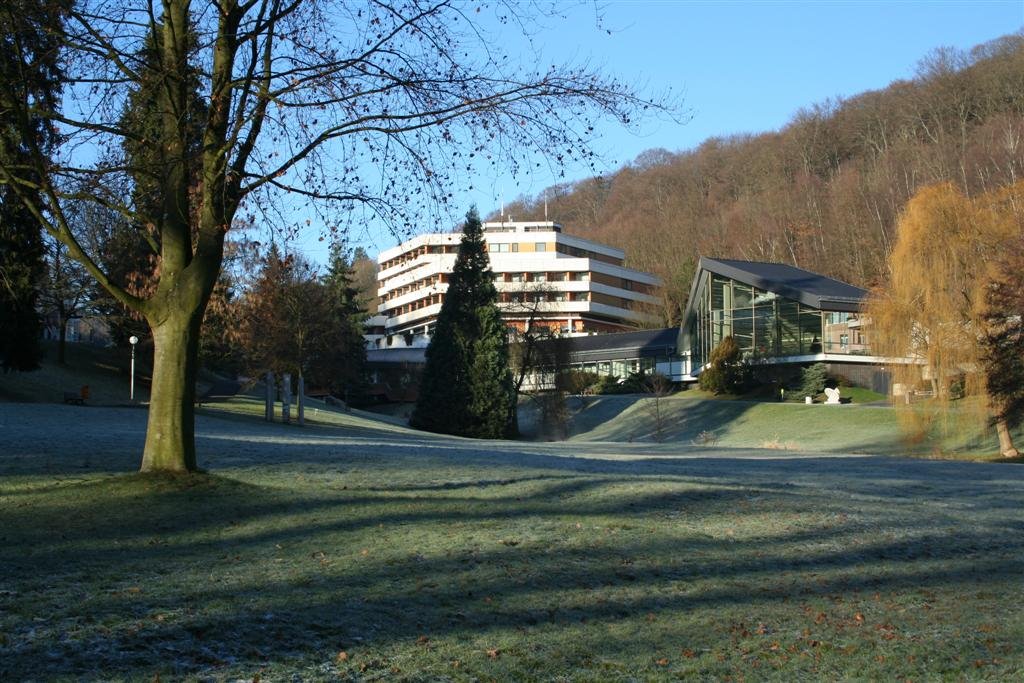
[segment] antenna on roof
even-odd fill
[[[548,220],[548,191],[545,187],[544,194],[544,219],[546,223]]]
[[[500,222],[504,222],[505,220],[503,187],[500,193]]]

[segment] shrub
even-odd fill
[[[837,373],[831,374],[829,376],[830,381],[837,387],[851,387],[855,386],[851,380],[845,375]]]
[[[702,430],[693,441],[694,445],[705,446],[712,446],[717,444],[719,440],[718,435],[712,430]]]
[[[816,396],[823,391],[829,378],[827,367],[824,363],[816,363],[809,366],[802,371],[801,376],[802,383],[799,390],[801,396]]]
[[[709,362],[709,366],[700,373],[699,384],[702,389],[708,391],[716,395],[724,393],[739,393],[744,388],[746,373],[739,346],[731,336],[726,336],[712,352]]]
[[[580,395],[590,393],[595,393],[601,382],[601,377],[595,373],[579,370],[569,370],[564,373],[561,378],[561,385],[564,390],[571,395]]]
[[[618,378],[613,375],[604,375],[597,384],[597,393],[623,393],[622,388],[618,384]]]
[[[642,373],[630,373],[620,385],[621,393],[646,393],[649,391],[648,378]]]

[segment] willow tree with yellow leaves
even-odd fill
[[[967,197],[951,184],[941,184],[923,188],[909,201],[899,221],[896,241],[889,257],[889,281],[874,291],[867,307],[871,322],[873,351],[891,360],[893,380],[910,390],[924,382],[930,384],[933,400],[912,405],[897,400],[905,427],[918,434],[925,434],[937,425],[949,425],[955,401],[963,397],[977,397],[960,405],[973,407],[974,413],[995,425],[1001,453],[1007,457],[1017,455],[999,398],[988,394],[985,372],[987,351],[983,341],[993,316],[986,295],[998,275],[996,264],[1003,246],[1021,235],[1024,182],[974,198]]]

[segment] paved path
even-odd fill
[[[836,494],[926,501],[930,504],[974,507],[986,505],[1007,509],[1024,508],[1024,465],[925,460],[878,456],[795,453],[750,449],[706,448],[676,444],[494,442],[435,436],[362,420],[356,427],[299,427],[265,423],[249,418],[200,415],[197,420],[197,444],[200,466],[229,476],[232,469],[301,465],[313,471],[371,461],[378,465],[399,467],[426,457],[453,468],[471,464],[476,469],[517,467],[626,476],[672,476],[756,486],[799,487],[834,490]],[[0,478],[25,474],[72,476],[85,472],[130,472],[137,469],[145,434],[146,411],[136,408],[80,408],[60,405],[0,403]]]

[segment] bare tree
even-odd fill
[[[118,301],[145,317],[152,330],[155,349],[151,404],[141,470],[187,471],[196,470],[193,405],[201,320],[222,266],[225,236],[239,215],[265,218],[287,213],[280,196],[310,202],[310,216],[336,226],[335,218],[360,206],[400,230],[414,224],[421,212],[445,204],[454,187],[473,177],[477,162],[515,170],[536,151],[557,163],[587,160],[594,116],[609,116],[627,124],[653,104],[636,96],[630,86],[601,76],[588,66],[536,68],[508,60],[476,14],[485,8],[505,24],[528,19],[518,2],[498,2],[490,7],[447,0],[372,0],[345,2],[303,0],[84,0],[68,11],[63,45],[67,67],[64,110],[43,112],[62,137],[61,153],[52,162],[37,148],[25,164],[0,163],[0,182],[10,186],[47,232],[60,241]],[[123,215],[142,232],[157,259],[158,284],[151,293],[134,294],[115,282],[83,244],[66,214],[66,203],[76,199],[100,204]],[[156,124],[149,133],[126,124],[123,115],[144,78],[157,80]],[[139,207],[121,191],[126,181],[149,177],[159,200]],[[125,146],[153,145],[161,155],[133,169]],[[23,111],[40,105],[6,91],[0,94],[0,108]],[[204,106],[201,115],[194,106],[197,86]],[[143,50],[148,38],[157,49]]]
[[[523,282],[512,288],[502,288],[500,307],[504,317],[516,323],[511,341],[509,362],[513,372],[513,383],[517,396],[531,390],[543,389],[549,383],[544,376],[550,361],[547,342],[557,336],[559,332],[543,319],[548,309],[547,303],[555,291],[548,282],[532,281]]]
[[[529,396],[539,411],[541,433],[551,438],[565,439],[568,434],[569,415],[565,400],[570,391],[569,364],[573,338],[564,335],[551,319],[545,319],[557,290],[548,282],[523,282],[520,287],[504,290],[505,301],[502,306],[503,313],[517,321],[523,327],[515,332],[510,349],[510,362],[513,372],[513,383],[517,396]]]
[[[46,275],[46,283],[41,292],[40,301],[45,314],[55,322],[58,342],[57,353],[57,363],[63,365],[66,361],[66,344],[68,328],[70,321],[81,318],[89,311],[94,299],[95,290],[94,281],[81,263],[69,258],[66,245],[59,240],[51,239],[47,242]]]
[[[645,379],[645,387],[651,395],[647,402],[647,410],[651,418],[653,427],[653,437],[656,442],[662,442],[666,440],[669,423],[669,417],[666,403],[664,399],[673,393],[673,386],[671,380],[661,372],[655,372]]]

